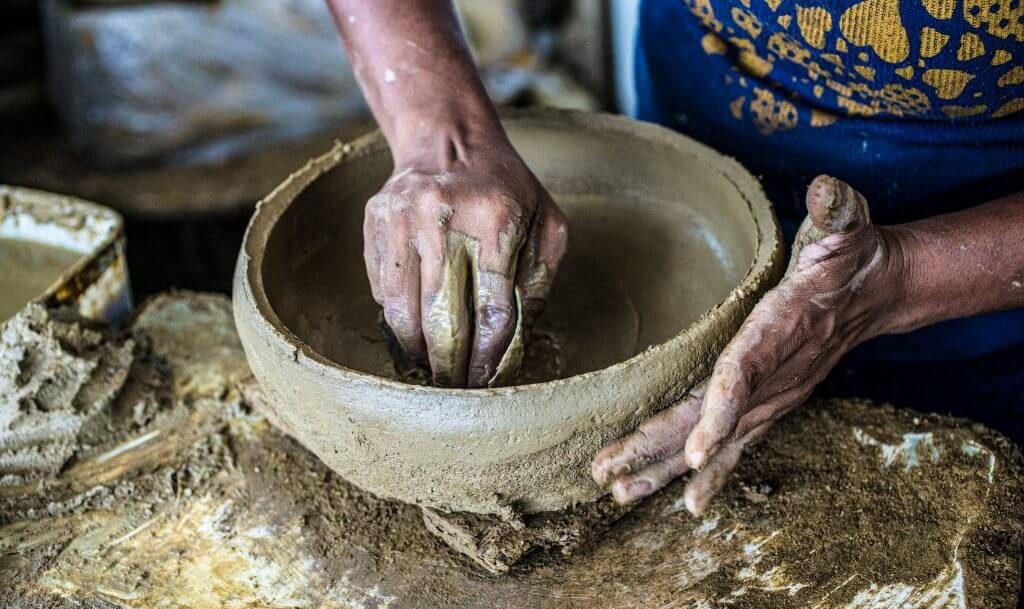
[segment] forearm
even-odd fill
[[[988,312],[1024,307],[1024,193],[1018,193],[968,210],[886,228],[884,232],[899,271],[897,275],[900,283],[889,317],[887,332],[900,333],[945,320]]]
[[[374,115],[392,149],[397,164],[402,164],[404,155],[422,155],[424,146],[455,146],[453,151],[441,151],[440,158],[462,154],[458,149],[464,142],[489,138],[502,131],[494,109],[487,95],[460,30],[456,15],[449,0],[328,0],[356,76]]]

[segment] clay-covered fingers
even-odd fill
[[[518,257],[527,237],[527,225],[515,210],[524,208],[514,201],[498,194],[487,208],[492,211],[479,221],[485,226],[482,236],[468,244],[470,256],[473,309],[473,338],[468,374],[468,386],[473,387],[485,387],[494,375],[513,337],[520,313],[516,298],[514,281]]]
[[[368,203],[364,228],[364,256],[374,298],[382,307],[385,320],[395,338],[405,353],[415,360],[422,361],[426,359],[426,348],[422,330],[420,307],[420,262],[418,252],[411,239],[411,227],[407,218],[399,214],[396,219],[384,220],[390,209],[404,204],[397,195],[386,194],[375,197]]]
[[[393,151],[396,163],[392,176],[366,207],[364,256],[374,298],[384,307],[387,326],[403,351],[429,361],[435,385],[478,387],[505,382],[513,378],[521,363],[520,332],[525,315],[520,309],[537,310],[546,297],[566,247],[565,219],[550,197],[520,157],[500,128],[466,137],[463,133],[442,134],[438,142],[413,142],[409,149]]]
[[[761,397],[763,390],[771,385],[781,364],[789,359],[802,344],[806,331],[795,308],[794,299],[786,289],[778,287],[769,292],[757,303],[736,334],[721,353],[707,382],[707,388],[699,419],[687,441],[685,450],[688,464],[694,469],[702,469],[705,463],[734,432],[739,421]]]
[[[809,216],[816,227],[827,233],[834,233],[854,230],[870,221],[866,199],[850,185],[836,178],[826,175],[819,175],[810,184],[807,191],[805,201]]]
[[[601,449],[592,461],[592,477],[599,485],[606,486],[615,479],[643,470],[654,463],[681,453],[687,438],[697,420],[705,387],[702,383],[676,403],[644,421],[636,431]]]
[[[721,448],[709,459],[701,470],[695,472],[686,485],[683,496],[684,504],[688,511],[695,516],[700,515],[714,496],[723,487],[731,473],[735,468],[747,447],[759,440],[766,434],[773,421],[767,421],[755,427],[745,434],[725,442]]]
[[[386,233],[382,228],[382,214],[379,203],[375,197],[369,200],[365,210],[363,228],[363,257],[372,296],[377,304],[381,305],[383,301],[381,290],[382,277],[381,272],[381,260],[385,257],[386,248],[385,241]]]
[[[531,324],[544,308],[553,282],[568,247],[569,233],[567,219],[547,193],[542,192],[540,201],[526,241],[519,255],[516,278],[516,282],[523,296],[523,313],[527,324]]]
[[[519,314],[512,279],[501,273],[474,269],[474,298],[473,341],[468,373],[468,387],[485,387],[494,375],[512,339]]]
[[[851,246],[856,246],[874,235],[868,204],[864,196],[843,181],[826,175],[818,175],[807,188],[805,202],[808,214],[799,229],[795,238],[786,275],[791,275],[796,271],[814,266]]]
[[[615,478],[610,487],[611,492],[616,502],[623,505],[636,502],[659,490],[676,478],[689,471],[684,452],[681,450],[649,465],[636,473],[625,475]]]
[[[745,412],[753,389],[752,357],[735,346],[747,340],[742,327],[740,333],[736,336],[716,363],[708,384],[701,407],[699,419],[687,439],[684,451],[687,463],[693,469],[701,469],[710,457],[714,455],[721,445],[734,431],[739,420]]]
[[[469,312],[469,256],[463,245],[449,235],[433,235],[423,240],[431,255],[421,254],[421,307],[423,312],[422,323],[427,352],[434,383],[443,386],[465,386],[467,381],[467,370],[471,349],[472,331]]]
[[[421,267],[423,302],[423,333],[435,384],[449,386],[485,387],[491,380],[512,339],[519,315],[513,279],[517,257],[525,238],[525,230],[515,214],[499,212],[486,214],[472,223],[480,236],[472,236],[454,228],[424,236],[421,240]]]

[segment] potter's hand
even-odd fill
[[[804,401],[848,349],[883,331],[883,323],[899,283],[892,259],[889,234],[871,223],[864,198],[843,182],[821,175],[809,187],[806,200],[809,215],[799,230],[789,268],[781,283],[762,298],[718,359],[710,379],[677,403],[644,422],[636,432],[603,449],[593,461],[593,476],[600,485],[610,484],[614,498],[622,503],[640,500],[690,469],[697,470],[686,486],[683,499],[689,512],[700,513],[737,463],[744,448],[764,435],[773,422]]]
[[[368,202],[364,227],[365,259],[374,298],[383,308],[386,321],[402,349],[414,359],[430,364],[436,384],[481,387],[492,378],[509,344],[520,313],[528,317],[540,308],[567,244],[565,218],[510,145],[466,45],[451,0],[327,0],[356,77],[391,150],[396,169],[384,188]],[[524,312],[517,311],[516,287],[522,296]]]
[[[542,306],[568,241],[565,217],[501,132],[475,137],[462,133],[433,133],[427,141],[402,151],[390,180],[367,204],[364,228],[365,260],[374,298],[383,308],[385,319],[405,353],[420,362],[429,362],[435,382],[442,385],[482,387],[490,380],[511,341],[519,314],[529,320]],[[520,292],[524,311],[517,310],[516,287]]]

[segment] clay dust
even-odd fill
[[[144,423],[127,417],[113,420],[114,444],[77,442],[62,466],[40,471],[30,487],[0,487],[0,604],[16,608],[89,606],[286,607],[625,607],[650,606],[767,608],[1014,607],[1019,578],[1023,480],[1020,454],[1004,437],[965,421],[877,407],[858,401],[820,402],[803,407],[780,422],[763,444],[753,449],[704,517],[695,520],[683,509],[681,485],[676,483],[630,512],[593,545],[570,557],[538,551],[502,575],[492,575],[430,534],[417,507],[379,499],[342,480],[321,461],[252,412],[238,388],[245,385],[245,363],[232,329],[225,299],[185,294],[161,298],[143,309],[130,334],[137,360],[111,404],[136,381],[134,369],[157,370],[148,382],[171,399]],[[98,344],[122,353],[127,336],[106,335]]]

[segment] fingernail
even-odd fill
[[[698,470],[702,467],[705,459],[705,452],[698,450],[692,450],[687,452],[687,463],[691,469]]]
[[[637,499],[647,496],[652,492],[652,484],[646,480],[637,480],[630,483],[627,488],[627,492],[632,498]]]
[[[620,463],[612,467],[611,476],[614,478],[616,478],[629,474],[631,470],[629,463]]]
[[[693,516],[700,516],[705,506],[705,502],[693,495],[689,495],[684,498],[684,502],[687,509]]]
[[[715,443],[705,450],[697,450],[688,454],[688,463],[691,468],[699,471],[699,470],[703,468],[709,458],[715,454],[720,443]]]
[[[633,503],[652,493],[652,486],[650,482],[645,480],[635,480],[627,483],[620,481],[616,481],[612,486],[612,494],[617,503],[624,505]]]

